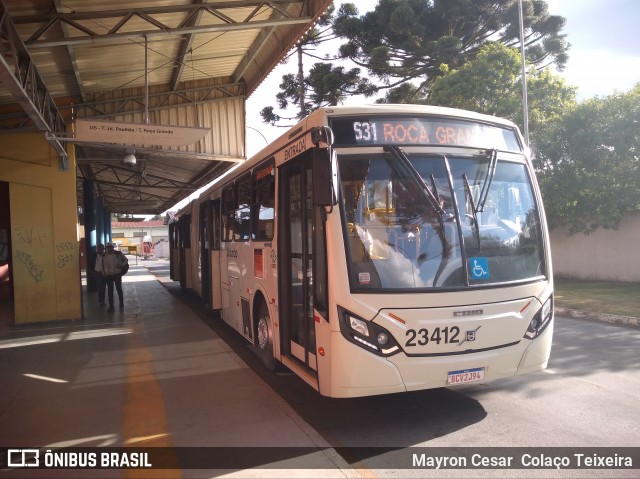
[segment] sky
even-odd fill
[[[640,20],[640,0],[547,0],[550,12],[565,17],[567,22],[564,31],[571,46],[569,50],[569,60],[566,70],[558,74],[565,77],[568,83],[578,87],[578,100],[598,96],[606,96],[617,91],[627,91],[640,81],[640,35],[638,31]]]
[[[550,13],[567,18],[564,31],[571,46],[569,50],[569,60],[564,72],[556,72],[565,78],[567,83],[577,87],[577,97],[579,101],[595,96],[605,96],[618,91],[629,91],[640,79],[640,0],[547,0]],[[285,65],[279,65],[247,100],[247,156],[250,157],[287,130],[283,128],[272,127],[262,122],[259,113],[262,108],[269,105],[275,105],[275,96],[283,74],[296,72],[297,62],[292,60]],[[361,14],[376,5],[377,0],[362,0],[355,2]],[[310,65],[316,61],[309,58],[306,62]],[[375,96],[364,101],[373,103]]]

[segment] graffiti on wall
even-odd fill
[[[16,258],[20,263],[24,265],[29,276],[37,283],[41,281],[44,273],[44,271],[39,265],[35,259],[27,252],[17,249],[15,255]]]
[[[23,265],[26,273],[36,283],[40,283],[45,275],[46,264],[51,264],[50,241],[50,234],[39,231],[38,228],[31,226],[16,226],[13,231],[13,235],[16,247],[15,257],[18,262]],[[54,261],[58,269],[71,267],[75,264],[77,255],[77,242],[73,241],[64,241],[54,244]]]
[[[55,245],[57,256],[57,267],[62,268],[73,263],[75,256],[76,246],[74,242],[69,241],[67,242],[62,242]]]
[[[38,245],[41,247],[44,247],[44,243],[47,236],[35,231],[33,227],[23,227],[19,226],[14,229],[14,237],[17,244]]]

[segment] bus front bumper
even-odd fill
[[[483,379],[477,382],[483,383],[541,370],[546,368],[550,352],[553,333],[553,319],[540,336],[533,340],[523,339],[513,346],[472,353],[441,356],[417,356],[409,357],[402,352],[386,358],[374,354],[345,340],[339,332],[334,333],[332,348],[340,350],[337,357],[350,358],[347,364],[334,364],[331,374],[333,387],[329,395],[333,397],[355,397],[453,386],[447,382],[450,372],[483,368]]]

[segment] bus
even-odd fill
[[[553,284],[549,237],[540,193],[527,147],[516,125],[510,121],[463,110],[419,105],[375,105],[318,109],[202,194],[181,211],[170,228],[171,278],[197,293],[208,308],[219,311],[220,318],[249,341],[269,369],[284,365],[324,396],[339,398],[365,396],[487,382],[545,369],[550,355],[553,330]]]

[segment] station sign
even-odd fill
[[[103,143],[112,143],[130,145],[147,145],[176,147],[190,145],[201,139],[209,132],[210,128],[187,127],[105,121],[85,119],[77,119],[75,123],[75,139],[79,141],[85,141]]]

